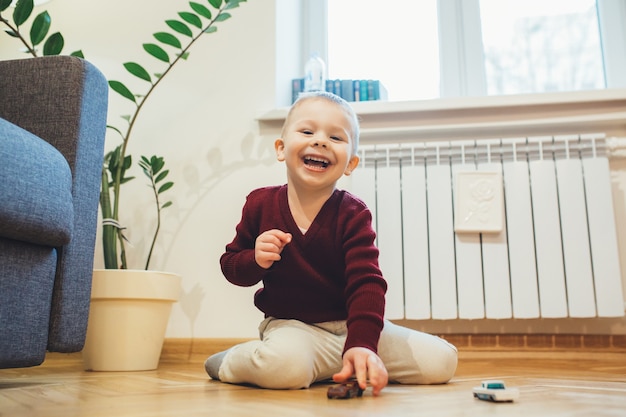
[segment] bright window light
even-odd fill
[[[387,90],[390,100],[404,100],[420,98],[434,98],[439,96],[439,70],[437,5],[436,1],[397,0],[381,7],[381,3],[377,1],[361,0],[329,0],[328,5],[328,75],[330,79],[379,79]]]
[[[487,80],[488,95],[597,89],[605,87],[604,72],[595,0],[567,0],[562,1],[528,0],[524,1],[480,0],[481,25]]]
[[[388,3],[372,0],[327,0],[327,66],[329,79],[378,79],[387,88],[389,101],[428,99],[451,96],[520,94],[624,87],[626,70],[623,56],[625,26],[626,2],[614,0],[400,0]],[[326,27],[313,21],[310,28]],[[315,4],[324,0],[310,0]]]

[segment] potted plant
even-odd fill
[[[135,177],[126,175],[133,164],[132,156],[126,152],[135,124],[145,103],[175,65],[188,57],[190,48],[202,35],[217,32],[216,24],[231,18],[229,11],[247,0],[204,0],[205,4],[189,1],[189,10],[179,12],[177,18],[164,21],[170,30],[153,34],[157,43],[144,43],[143,50],[162,64],[157,73],[151,74],[144,66],[134,62],[127,62],[122,65],[131,76],[146,83],[146,91],[139,94],[132,91],[122,82],[110,79],[109,87],[133,104],[132,111],[122,117],[126,124],[122,129],[111,125],[107,126],[119,135],[121,143],[105,155],[102,176],[100,206],[103,219],[102,239],[105,269],[94,270],[91,307],[85,347],[83,354],[86,370],[148,370],[157,368],[172,303],[178,300],[181,277],[176,274],[149,270],[153,251],[160,229],[162,211],[171,205],[171,201],[162,201],[163,194],[175,185],[166,179],[170,171],[165,168],[165,159],[160,156],[141,156],[138,164],[148,181],[155,199],[156,225],[143,269],[128,269],[124,229],[120,223],[120,187]],[[20,30],[34,12],[33,0],[18,0],[12,14],[12,22],[1,14],[11,5],[12,0],[0,0],[0,22],[8,27],[7,33],[21,42],[31,56],[37,56],[40,46],[44,55],[59,55],[62,51],[65,41],[60,33],[49,34],[52,19],[46,10],[33,19],[27,36]],[[81,50],[70,55],[83,57]],[[168,51],[175,51],[172,57]]]

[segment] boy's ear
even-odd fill
[[[284,140],[281,138],[277,138],[279,139],[276,139],[274,144],[277,158],[277,160],[281,162],[285,160],[284,153]]]
[[[351,175],[352,171],[358,166],[360,159],[358,156],[355,155],[351,157],[350,161],[349,161],[345,171],[344,170],[344,175],[348,176]]]

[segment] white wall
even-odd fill
[[[252,0],[231,11],[233,18],[218,25],[217,33],[205,35],[192,48],[188,62],[180,62],[149,101],[136,126],[129,148],[136,162],[141,154],[165,156],[175,187],[168,193],[175,203],[166,212],[152,267],[183,275],[183,293],[181,301],[174,307],[167,337],[247,337],[256,335],[256,328],[262,316],[252,304],[253,289],[234,287],[223,278],[218,261],[226,243],[232,239],[245,197],[252,188],[284,181],[283,167],[274,159],[273,142],[259,138],[255,117],[275,106],[275,1]],[[65,54],[81,48],[86,57],[102,70],[108,79],[132,80],[121,65],[127,61],[135,61],[158,73],[160,63],[144,52],[141,44],[154,41],[151,33],[170,30],[163,21],[177,17],[177,11],[189,10],[188,1],[118,0],[54,0],[35,11],[48,10],[52,18],[52,31],[61,31],[66,41]],[[127,236],[134,246],[128,248],[131,267],[141,269],[154,224],[153,206],[150,192],[139,169],[135,168],[136,179],[124,186],[121,221],[128,229]],[[119,125],[120,115],[129,113],[128,101],[111,92],[109,122]],[[3,34],[0,43],[0,55],[3,59],[27,57],[19,51],[20,45]],[[109,150],[118,144],[118,138],[109,134],[107,144]],[[102,267],[101,250],[96,248],[96,267]]]
[[[277,44],[288,44],[289,51],[297,46],[284,30],[297,25],[297,21],[277,19],[276,6],[286,1],[293,14],[299,11],[292,0],[250,0],[231,12],[234,18],[221,24],[217,33],[206,36],[193,47],[188,61],[180,63],[162,84],[144,111],[133,134],[130,150],[137,161],[140,154],[159,154],[165,156],[175,186],[168,194],[175,204],[165,212],[164,224],[151,268],[178,273],[183,276],[183,294],[180,302],[174,306],[166,337],[178,338],[254,337],[262,316],[253,305],[252,299],[255,288],[238,288],[226,282],[221,273],[218,260],[226,244],[232,239],[245,197],[250,190],[259,186],[284,183],[284,167],[274,159],[272,137],[260,135],[255,118],[282,103],[288,90],[276,85],[277,73],[294,78],[302,63],[289,62],[290,54],[283,49],[277,59]],[[55,0],[45,6],[52,16],[53,30],[61,31],[66,39],[66,53],[79,49],[111,79],[129,80],[121,64],[132,59],[158,71],[158,63],[142,50],[141,43],[152,42],[152,33],[167,29],[163,21],[175,17],[177,11],[187,9],[187,1],[119,0]],[[129,228],[127,236],[134,246],[128,248],[131,267],[141,268],[154,222],[151,195],[139,170],[135,168],[136,180],[124,186],[121,222]],[[119,116],[129,111],[125,100],[112,93],[110,97],[110,123],[118,124]],[[0,57],[20,58],[19,46],[4,36],[0,44]],[[626,333],[620,320],[606,330],[615,333]],[[96,251],[96,267],[102,267],[100,247]],[[107,145],[110,149],[117,144],[115,136],[109,136]],[[436,331],[447,331],[449,325],[441,325]],[[579,332],[594,332],[585,325]],[[300,53],[292,53],[293,60],[299,60]],[[619,171],[620,185],[626,175]],[[465,331],[482,330],[473,325]]]

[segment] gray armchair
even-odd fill
[[[53,56],[15,60],[0,61],[0,369],[41,365],[47,351],[76,352],[83,348],[89,309],[101,173],[103,160],[108,94],[107,81],[99,70],[85,60],[66,56]]]

